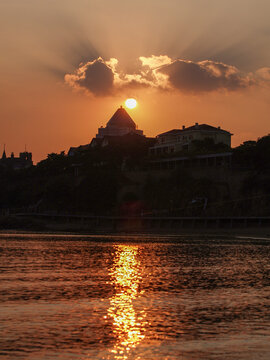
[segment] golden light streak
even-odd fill
[[[115,245],[116,253],[113,265],[110,272],[111,280],[117,293],[110,299],[110,307],[108,310],[108,314],[113,320],[113,331],[117,339],[114,347],[111,351],[114,355],[115,359],[122,360],[127,359],[129,353],[131,349],[136,347],[144,338],[144,333],[146,323],[144,319],[146,315],[144,311],[136,312],[134,305],[134,301],[138,296],[138,288],[141,277],[140,270],[140,264],[136,257],[138,250],[138,246],[124,245]]]

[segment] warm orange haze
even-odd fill
[[[270,0],[0,0],[0,359],[12,360],[100,360],[270,360],[270,103]]]
[[[127,106],[130,115],[147,136],[154,136],[167,130],[189,126],[197,122],[221,127],[233,133],[232,146],[236,146],[243,141],[260,137],[269,133],[270,94],[269,1],[230,1],[222,2],[197,0],[185,1],[171,0],[167,2],[159,0],[137,1],[136,5],[120,0],[112,2],[107,0],[46,2],[20,0],[0,1],[0,44],[1,48],[0,105],[1,132],[0,149],[5,145],[8,156],[13,151],[16,155],[26,148],[33,153],[34,162],[44,159],[48,153],[66,151],[72,146],[89,143],[98,129],[120,105]],[[136,99],[139,106],[124,104],[129,97]]]

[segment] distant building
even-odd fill
[[[32,166],[33,164],[32,157],[32,153],[28,152],[20,152],[19,157],[15,157],[13,152],[12,152],[10,157],[7,157],[4,149],[2,157],[0,160],[0,166],[6,168],[10,168],[14,170],[16,170],[28,168]]]
[[[68,152],[68,156],[72,156],[83,153],[91,148],[98,147],[103,147],[114,144],[125,141],[124,138],[121,141],[121,137],[124,137],[127,135],[135,135],[139,138],[145,138],[142,130],[137,129],[137,126],[125,109],[121,105],[114,114],[108,122],[107,121],[106,127],[101,127],[98,129],[98,133],[95,138],[93,138],[90,144],[85,145],[81,145],[78,147],[71,147]]]
[[[174,129],[164,133],[157,135],[156,139],[157,141],[155,145],[149,149],[151,155],[156,155],[167,154],[177,152],[183,150],[188,150],[192,149],[192,142],[195,140],[199,140],[212,139],[214,144],[224,144],[231,147],[231,138],[232,134],[228,131],[224,130],[219,127],[215,127],[205,124],[201,124],[195,123],[195,125],[186,128],[183,125],[182,129]]]
[[[91,144],[87,144],[85,145],[81,145],[77,147],[71,147],[69,150],[67,155],[70,156],[72,156],[80,154],[88,150],[90,145]]]
[[[102,138],[106,136],[120,136],[132,133],[134,133],[138,135],[144,136],[142,130],[138,130],[136,125],[135,123],[125,109],[121,106],[121,107],[117,109],[117,110],[111,118],[107,123],[105,128],[101,126],[98,130],[98,134],[96,136],[97,139]]]

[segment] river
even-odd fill
[[[251,360],[270,359],[270,242],[265,240],[229,239],[183,236],[93,236],[88,237],[41,235],[22,235],[24,236],[0,235],[0,359],[108,359],[125,360],[130,359],[181,360],[216,359]]]

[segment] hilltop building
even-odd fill
[[[20,152],[19,157],[15,157],[13,151],[9,157],[6,156],[5,148],[2,155],[2,157],[0,160],[0,166],[6,168],[10,168],[14,170],[16,170],[28,168],[32,166],[33,164],[32,157],[32,153],[28,152]]]
[[[116,110],[116,111],[107,123],[106,127],[102,127],[99,128],[95,138],[93,138],[90,144],[82,145],[78,147],[71,147],[68,152],[68,156],[73,156],[76,154],[80,154],[88,150],[97,146],[102,147],[119,143],[123,143],[127,142],[124,139],[126,136],[139,139],[143,138],[146,139],[143,133],[143,131],[138,129],[136,124],[124,108],[122,106]]]
[[[195,123],[195,125],[188,127],[183,126],[182,129],[174,129],[156,136],[157,141],[155,145],[149,149],[151,155],[155,155],[168,154],[184,150],[191,151],[193,146],[192,142],[195,140],[199,140],[212,139],[214,144],[224,144],[231,148],[231,138],[232,134],[228,131],[224,130],[219,127],[216,127],[205,124],[201,124]]]
[[[143,131],[137,129],[137,126],[125,109],[121,106],[121,107],[117,109],[117,110],[111,118],[107,123],[105,128],[101,126],[98,130],[98,134],[96,135],[96,139],[103,138],[106,136],[120,136],[132,133],[143,136]]]

